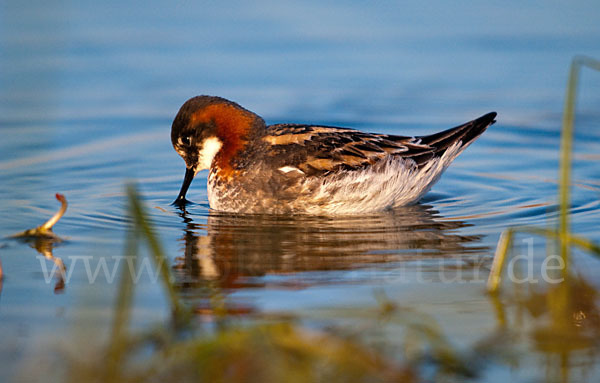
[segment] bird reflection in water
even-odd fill
[[[183,256],[177,258],[174,268],[177,283],[184,294],[198,298],[198,291],[208,286],[218,289],[220,294],[243,288],[261,288],[298,289],[319,284],[337,283],[335,275],[314,273],[298,273],[320,271],[347,270],[384,265],[391,268],[396,262],[435,259],[448,259],[465,261],[465,265],[481,256],[489,254],[489,249],[480,244],[480,236],[459,234],[457,230],[468,225],[462,221],[443,220],[430,206],[414,205],[375,215],[330,217],[225,214],[211,211],[205,223],[196,223],[193,215],[185,211],[179,213],[186,224],[181,240],[184,246],[182,250]],[[227,311],[252,311],[250,307],[236,307]],[[208,302],[194,302],[208,310]],[[268,275],[275,278],[259,278]],[[206,217],[198,216],[199,221]]]

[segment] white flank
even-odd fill
[[[336,178],[325,180],[316,187],[307,182],[304,188],[314,190],[312,197],[313,201],[327,201],[327,204],[306,204],[305,212],[313,214],[351,214],[380,211],[395,207],[416,203],[433,185],[452,161],[465,147],[459,142],[450,146],[442,156],[431,160],[419,170],[404,159],[397,160],[391,157],[377,169],[371,168],[347,173]]]
[[[365,169],[353,171],[340,171],[329,176],[303,177],[294,187],[297,198],[286,202],[284,207],[277,198],[271,198],[269,190],[265,191],[238,187],[234,184],[217,183],[216,172],[210,172],[208,180],[208,196],[210,208],[221,211],[253,213],[282,213],[295,212],[332,215],[357,214],[382,211],[392,208],[416,203],[432,186],[450,164],[465,148],[461,142],[456,142],[448,148],[442,156],[434,158],[418,168],[412,160],[390,156],[385,160]],[[252,180],[261,175],[261,169],[257,167],[245,181]],[[277,169],[282,172],[287,173],[300,170],[292,166],[284,166]]]
[[[201,170],[209,169],[211,165],[214,158],[222,146],[222,142],[216,137],[211,137],[204,140],[202,145],[202,149],[199,154],[199,161],[197,166],[195,170],[197,172]]]
[[[280,167],[278,170],[284,173],[288,173],[293,171],[298,172],[301,174],[304,174],[304,172],[297,168],[292,166],[282,166],[284,167]]]

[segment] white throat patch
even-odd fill
[[[197,172],[201,170],[210,169],[213,160],[216,155],[222,146],[222,142],[216,137],[211,137],[204,140],[202,145],[202,149],[199,154],[199,161],[197,166],[195,170]]]

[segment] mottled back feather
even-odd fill
[[[411,137],[392,135],[367,133],[347,128],[291,124],[280,124],[267,126],[267,135],[262,139],[269,143],[267,157],[275,167],[296,168],[307,176],[322,175],[340,170],[357,170],[365,168],[391,156],[414,161],[415,165],[420,168],[426,165],[428,161],[443,155],[446,149],[459,142],[465,147],[485,131],[487,127],[493,124],[496,113],[490,113],[477,119],[442,132],[426,136]]]

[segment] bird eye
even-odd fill
[[[191,144],[191,136],[186,136],[181,138],[181,143],[185,146],[190,146]]]

